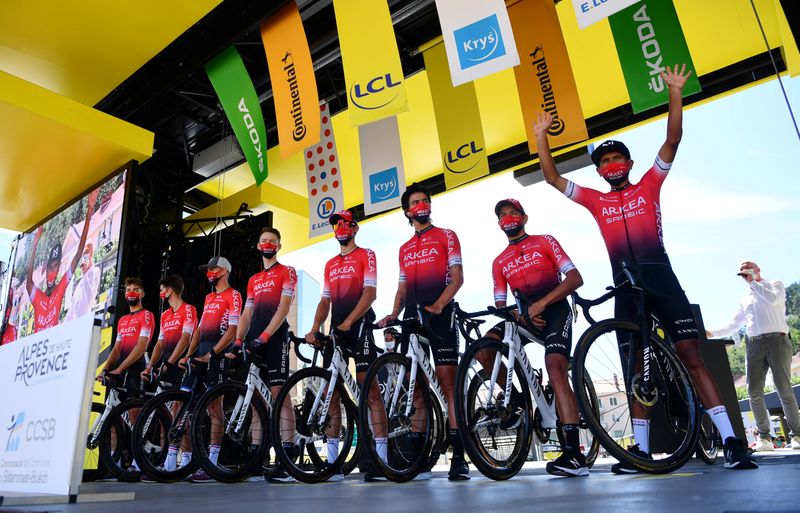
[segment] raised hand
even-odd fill
[[[88,196],[87,203],[88,210],[93,211],[94,208],[98,197],[99,195],[99,188],[90,192]]]
[[[543,134],[546,136],[547,132],[550,128],[553,120],[551,114],[548,112],[538,112],[537,115],[537,122],[533,125],[534,133],[537,138]]]
[[[686,64],[678,65],[677,63],[672,70],[668,66],[661,72],[661,76],[668,88],[673,89],[682,90],[690,76],[692,75],[692,70],[686,70]]]

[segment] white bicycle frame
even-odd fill
[[[239,433],[244,425],[251,401],[256,389],[266,403],[268,412],[272,412],[272,398],[268,385],[260,378],[259,367],[252,362],[249,367],[248,376],[245,383],[247,389],[244,396],[240,395],[237,399],[236,405],[232,411],[230,419],[225,429],[226,434],[233,432]]]
[[[102,414],[97,418],[95,420],[89,431],[89,436],[87,442],[87,446],[95,446],[98,442],[99,434],[106,420],[112,409],[121,403],[118,392],[113,388],[111,388],[105,403],[105,408]]]

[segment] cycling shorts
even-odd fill
[[[288,378],[289,372],[289,339],[288,334],[289,328],[288,323],[284,322],[269,338],[268,342],[256,350],[261,357],[260,374],[261,379],[270,387],[277,386],[282,386]]]
[[[439,315],[431,315],[430,325],[435,335],[440,338],[430,337],[430,349],[433,353],[433,359],[435,366],[458,366],[458,334],[455,315],[455,303],[451,301],[442,311]],[[408,338],[405,332],[402,338],[400,353],[405,354],[408,347],[407,342]],[[405,318],[416,316],[416,309],[406,308]]]
[[[337,339],[339,346],[346,361],[353,357],[357,373],[366,372],[370,364],[375,360],[377,353],[372,330],[367,328],[365,325],[374,321],[375,317],[371,310],[363,318],[355,323],[348,332],[344,340]],[[323,361],[323,367],[327,368],[330,364],[332,357],[327,351]]]

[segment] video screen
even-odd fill
[[[107,306],[113,304],[116,295],[118,254],[122,222],[127,171],[122,171],[17,241],[16,252],[11,273],[8,300],[1,341],[5,344],[92,312],[105,311]],[[110,316],[104,315],[104,328]]]

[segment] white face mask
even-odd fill
[[[388,351],[393,351],[395,348],[395,341],[385,341],[385,349]]]

